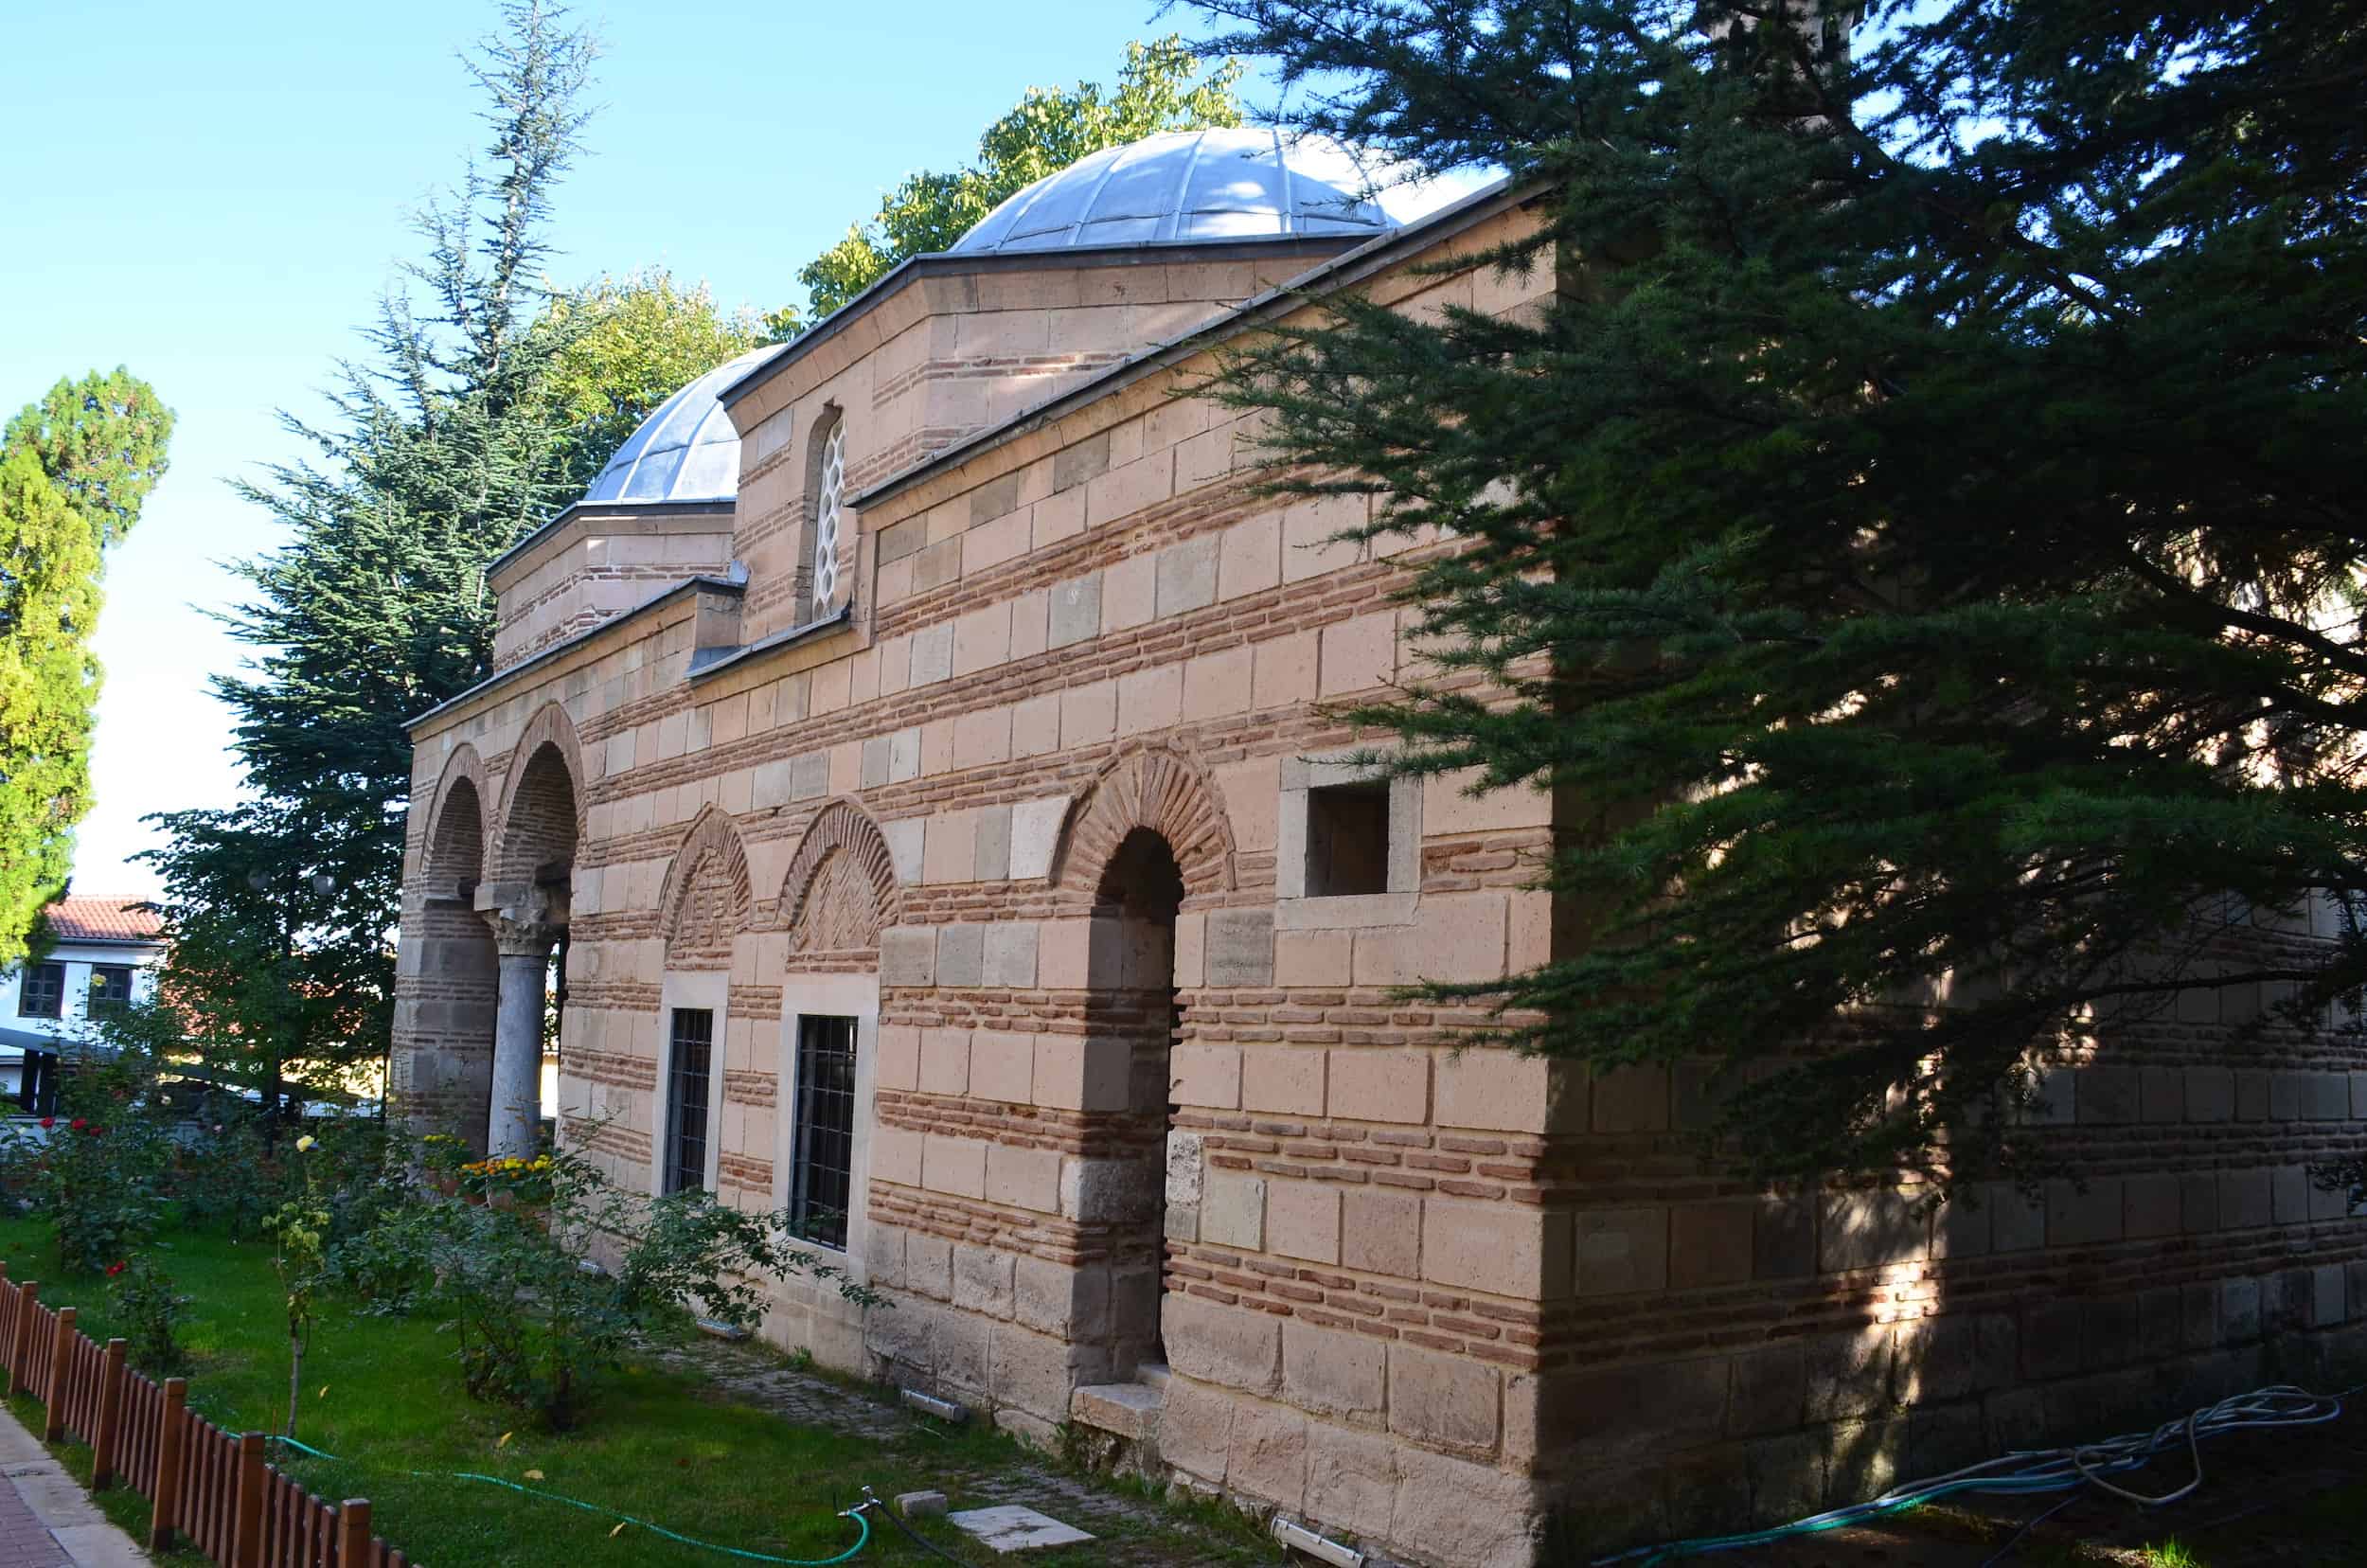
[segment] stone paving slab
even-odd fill
[[[974,1537],[998,1554],[1009,1554],[1084,1542],[1095,1539],[1092,1535],[1023,1506],[1005,1506],[948,1513],[948,1522]]]

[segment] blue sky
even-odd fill
[[[65,375],[124,364],[154,383],[179,418],[169,472],[134,534],[112,556],[98,649],[107,669],[94,763],[98,803],[80,832],[75,881],[81,893],[151,893],[153,875],[127,858],[152,841],[143,813],[228,801],[238,787],[224,713],[205,681],[244,654],[205,613],[235,600],[238,585],[215,563],[273,548],[279,537],[267,516],[232,494],[229,480],[299,454],[274,410],[313,414],[335,360],[363,352],[354,330],[415,247],[404,212],[455,174],[482,134],[454,48],[489,29],[490,0],[413,0],[399,6],[86,3],[6,7],[10,85],[0,98],[0,137],[20,174],[0,255],[0,418]],[[909,170],[962,162],[982,128],[1030,86],[1112,80],[1126,41],[1192,28],[1190,12],[1153,16],[1153,0],[1032,0],[1019,7],[918,0],[866,6],[636,0],[580,8],[606,38],[588,157],[559,193],[560,282],[656,263],[711,284],[721,302],[770,307],[794,295],[793,275]]]

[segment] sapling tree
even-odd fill
[[[262,1222],[273,1242],[273,1265],[283,1289],[290,1350],[289,1400],[285,1436],[295,1437],[302,1383],[303,1363],[314,1320],[316,1294],[327,1281],[325,1259],[333,1217],[308,1164],[302,1191]],[[294,1140],[294,1156],[301,1160],[314,1149],[316,1140],[308,1134]]]

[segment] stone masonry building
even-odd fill
[[[1554,280],[1450,268],[1530,223],[1522,191],[1498,187],[1411,219],[1361,197],[1332,150],[1238,132],[1168,135],[1096,155],[1013,198],[948,254],[914,258],[793,343],[718,367],[654,414],[588,493],[500,560],[494,674],[417,722],[393,1090],[412,1114],[507,1151],[529,1145],[543,1113],[626,1183],[787,1210],[895,1305],[866,1311],[796,1282],[779,1292],[767,1337],[960,1402],[1037,1441],[1071,1422],[1130,1458],[1417,1564],[1560,1561],[1573,1541],[1789,1515],[2064,1430],[2162,1416],[2356,1345],[2367,1278],[2358,1230],[2305,1165],[2359,1131],[2367,1063],[2271,1030],[2237,1055],[2229,1042],[2257,1001],[2209,1002],[2058,1076],[2046,1100],[2091,1179],[1926,1214],[1912,1191],[1761,1192],[1701,1171],[1683,1139],[1703,1118],[1706,1068],[1611,1074],[1454,1045],[1475,1020],[1392,1000],[1402,982],[1484,979],[1545,959],[1557,936],[1548,899],[1526,885],[1556,827],[1549,796],[1377,780],[1344,759],[1358,739],[1326,707],[1421,671],[1387,553],[1330,542],[1365,503],[1257,495],[1253,425],[1191,391],[1236,336],[1305,306],[1283,284],[1358,287],[1408,312],[1530,310]],[[552,953],[564,955],[559,1105],[538,1104],[539,1028]],[[2300,917],[2262,922],[2250,940],[2318,940]]]

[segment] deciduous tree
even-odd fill
[[[135,1044],[159,1058],[193,1057],[220,1081],[256,1090],[267,1111],[277,1113],[284,1095],[325,1095],[347,1087],[383,1060],[390,1038],[391,989],[388,928],[399,896],[400,864],[389,865],[368,824],[336,823],[314,804],[261,796],[227,808],[163,813],[151,818],[164,832],[164,844],[141,855],[160,875],[168,948],[153,999],[108,1020],[103,1027],[117,1043]]]
[[[588,486],[613,453],[664,400],[705,372],[765,341],[762,321],[754,312],[720,309],[706,284],[682,287],[665,268],[603,277],[553,299],[530,330],[537,349],[550,346],[549,361],[531,401],[543,418],[559,431],[565,489],[572,494]]]
[[[41,907],[62,892],[71,867],[73,828],[91,807],[88,757],[101,671],[89,647],[100,610],[103,551],[129,532],[164,468],[172,418],[151,387],[120,369],[61,382],[10,420],[0,437],[0,969],[24,959]]]
[[[1072,89],[1029,88],[1022,101],[981,134],[976,162],[949,172],[923,171],[908,176],[885,197],[873,220],[851,226],[845,238],[799,271],[798,279],[809,291],[808,325],[851,300],[908,256],[946,250],[1007,196],[1093,152],[1163,132],[1239,125],[1242,116],[1236,93],[1242,66],[1230,59],[1205,66],[1178,35],[1129,44],[1114,91],[1084,80]],[[766,318],[776,337],[792,336],[800,325],[793,312],[782,312]]]

